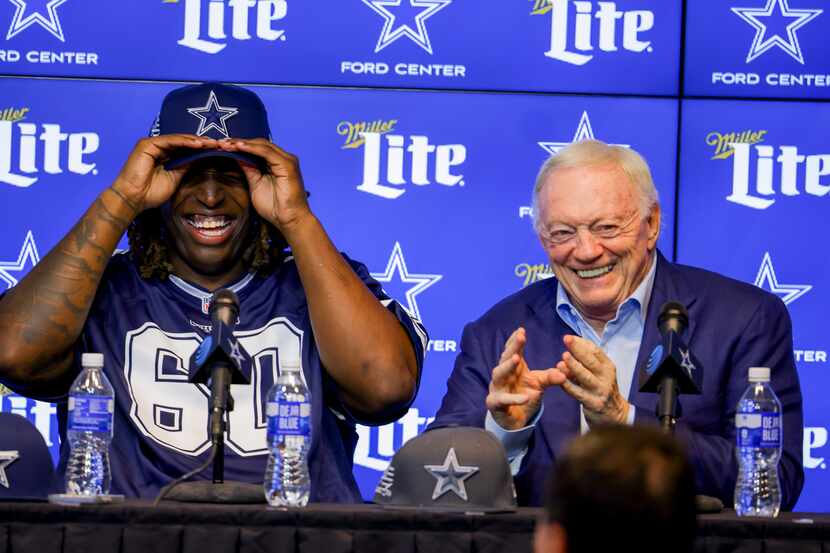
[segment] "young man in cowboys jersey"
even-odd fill
[[[116,391],[115,434],[111,450],[112,492],[134,497],[154,497],[163,485],[200,465],[209,451],[207,386],[187,382],[188,359],[211,328],[208,307],[212,290],[230,287],[240,298],[240,315],[235,334],[252,358],[251,386],[232,386],[235,402],[226,433],[225,479],[261,483],[266,459],[264,399],[282,363],[299,359],[312,397],[311,501],[358,502],[361,498],[351,472],[356,420],[377,424],[395,419],[408,407],[417,389],[426,341],[424,329],[382,291],[365,267],[340,255],[308,205],[297,158],[270,142],[267,115],[259,97],[244,89],[211,82],[174,90],[165,99],[151,137],[139,141],[112,185],[102,192],[74,228],[25,279],[0,299],[0,380],[24,395],[61,400],[78,372],[81,352],[104,352],[106,372]],[[111,255],[125,230],[130,238],[130,252]],[[66,403],[59,405],[61,428],[65,433]],[[59,470],[65,466],[68,451],[64,442]]]

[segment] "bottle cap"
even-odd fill
[[[293,358],[289,358],[282,361],[281,366],[281,371],[292,372],[300,372],[300,363],[299,359]]]
[[[770,367],[750,367],[749,369],[748,378],[749,382],[770,382]]]
[[[99,353],[83,353],[81,359],[81,363],[83,367],[93,367],[102,368],[104,365],[104,358],[103,354]]]

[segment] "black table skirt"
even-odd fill
[[[0,553],[208,553],[221,552],[236,553],[284,552],[297,553],[431,553],[441,551],[463,553],[531,553],[534,526],[539,510],[519,509],[516,513],[479,515],[384,509],[374,506],[314,505],[304,509],[279,510],[258,506],[228,506],[165,503],[155,509],[148,503],[128,502],[119,505],[67,507],[36,503],[0,503]],[[786,553],[799,552],[830,553],[830,516],[786,513],[776,520],[738,519],[733,512],[701,516],[696,552],[728,552]]]

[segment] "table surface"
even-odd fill
[[[414,509],[388,509],[373,505],[346,505],[316,504],[300,509],[281,509],[258,505],[189,504],[166,502],[154,508],[150,502],[128,501],[110,505],[61,506],[43,503],[0,502],[0,553],[105,552],[159,551],[174,553],[209,553],[213,551],[261,552],[268,551],[343,553],[378,551],[411,552],[444,551],[485,553],[532,552],[532,535],[540,509],[521,508],[512,513],[471,514]],[[784,513],[777,519],[738,518],[733,511],[699,516],[699,536],[695,551],[830,552],[830,514]]]

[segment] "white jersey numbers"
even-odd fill
[[[189,359],[202,340],[195,332],[179,333],[165,332],[153,323],[147,323],[127,333],[125,341],[124,377],[130,394],[130,417],[138,429],[147,437],[162,445],[187,455],[195,456],[209,449],[208,414],[209,388],[203,384],[192,384],[187,381]],[[250,385],[231,385],[231,391],[235,404],[230,416],[225,438],[227,447],[241,457],[266,453],[266,425],[264,404],[266,393],[278,376],[280,360],[301,360],[303,332],[282,316],[271,320],[262,328],[249,331],[240,331],[233,333],[253,360]]]

